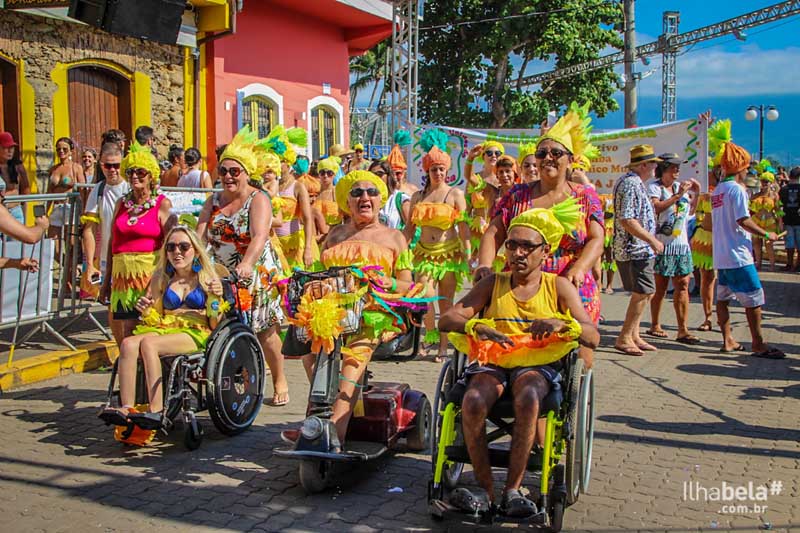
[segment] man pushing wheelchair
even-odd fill
[[[513,399],[514,420],[506,483],[502,495],[500,510],[504,515],[523,518],[537,513],[536,503],[523,495],[520,490],[534,442],[544,443],[542,424],[537,434],[537,425],[543,401],[550,391],[561,387],[563,359],[580,345],[595,348],[599,342],[599,333],[582,305],[578,291],[567,279],[541,271],[542,263],[558,244],[565,233],[572,231],[579,214],[579,206],[571,198],[549,209],[534,208],[512,219],[505,244],[507,261],[510,271],[487,276],[479,281],[466,296],[440,318],[439,329],[451,333],[450,338],[458,350],[467,354],[470,362],[461,378],[466,387],[461,406],[463,436],[477,483],[486,491],[492,507],[495,499],[489,449],[486,432],[486,421],[493,407],[508,388]],[[458,488],[451,495],[451,504],[466,510],[474,510],[477,497],[464,488]]]

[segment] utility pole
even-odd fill
[[[625,124],[626,129],[637,126],[637,118],[638,104],[637,99],[635,74],[633,68],[636,57],[635,30],[635,9],[634,4],[635,0],[624,0],[624,69],[625,79],[624,92]]]

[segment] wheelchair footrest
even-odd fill
[[[503,468],[509,468],[510,449],[502,449],[489,445],[489,460],[492,467]],[[471,463],[468,451],[466,446],[447,446],[446,453],[448,460],[461,463]],[[528,460],[527,470],[541,470],[542,464],[542,455],[536,451],[532,451]]]
[[[443,500],[439,499],[430,499],[428,508],[430,516],[438,520],[457,520],[461,522],[466,522],[477,525],[493,525],[510,524],[529,525],[540,527],[549,525],[549,518],[545,510],[540,510],[535,514],[531,516],[523,518],[509,517],[501,513],[495,508],[485,512],[470,513],[463,511]]]

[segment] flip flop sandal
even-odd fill
[[[289,401],[289,392],[287,389],[286,391],[274,393],[272,400],[272,406],[276,406],[276,407],[288,405]]]
[[[744,345],[739,344],[738,346],[732,349],[728,349],[722,348],[719,350],[721,353],[725,353],[742,352],[746,351]]]
[[[637,344],[637,347],[641,350],[647,352],[647,351],[651,351],[653,352],[658,351],[658,348],[649,344],[650,343],[645,343],[641,344]]]
[[[752,357],[756,357],[770,359],[782,359],[786,357],[785,353],[780,350],[776,348],[771,348],[764,351],[758,352],[754,352],[750,354]]]
[[[517,518],[525,518],[536,514],[538,510],[535,503],[522,495],[519,490],[511,489],[504,493],[501,508],[502,513],[507,516]]]
[[[623,348],[614,346],[614,348],[616,351],[626,355],[633,356],[643,356],[646,354],[637,347],[629,347]]]
[[[145,430],[156,430],[162,428],[162,416],[160,412],[148,412],[146,413],[131,413],[128,418],[137,426]]]
[[[697,345],[701,343],[701,339],[691,335],[685,335],[687,336],[680,337],[676,339],[677,342],[689,345]]]
[[[127,426],[128,421],[125,415],[117,409],[108,407],[102,410],[97,416],[108,425],[121,426]]]
[[[698,331],[702,331],[706,332],[712,330],[712,324],[708,321],[706,321],[697,328]]]
[[[488,501],[479,498],[466,488],[462,487],[458,487],[449,495],[449,503],[461,511],[469,513],[476,513],[488,511]]]
[[[649,329],[650,330],[646,330],[646,334],[658,338],[666,338],[669,336],[668,335],[665,331],[661,330],[657,330]]]

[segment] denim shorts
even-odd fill
[[[783,227],[786,231],[785,240],[785,249],[797,249],[800,245],[800,225],[791,225]]]

